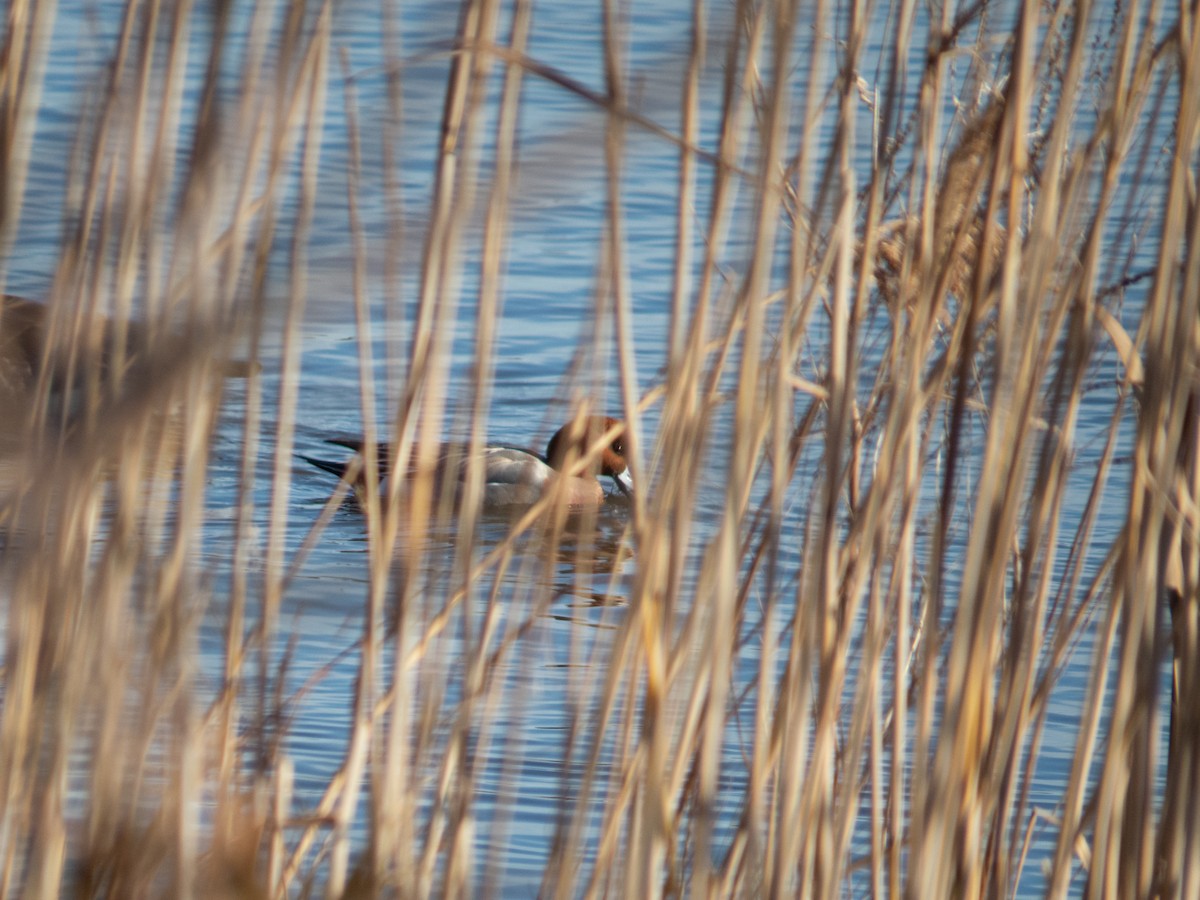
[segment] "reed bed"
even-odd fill
[[[1200,20],[1194,5],[974,4],[695,3],[678,77],[641,91],[635,5],[600,4],[601,81],[560,70],[531,54],[532,3],[475,0],[434,55],[447,63],[427,206],[410,210],[396,181],[407,77],[403,10],[380,14],[390,106],[384,121],[359,114],[360,73],[337,39],[340,6],[128,3],[103,81],[89,88],[61,216],[61,252],[39,314],[10,304],[1,318],[5,647],[0,749],[0,892],[5,896],[407,896],[504,892],[514,801],[482,790],[489,764],[517,784],[538,632],[563,578],[621,601],[604,628],[572,632],[552,827],[538,893],[548,896],[1007,896],[1196,896],[1200,894],[1198,593],[1200,254],[1196,177],[1200,131]],[[430,463],[446,432],[483,446],[492,397],[514,206],[557,167],[522,166],[520,111],[531,84],[571,93],[599,137],[605,204],[592,307],[556,410],[597,411],[617,397],[637,490],[614,540],[595,516],[567,519],[549,497],[497,529],[480,511],[482,472],[440,495],[431,479],[365,492],[361,630],[343,648],[356,667],[341,760],[316,802],[298,800],[287,728],[295,702],[289,594],[346,491],[313,516],[295,506],[297,406],[306,323],[327,285],[310,279],[313,228],[331,166],[321,146],[335,105],[346,127],[344,316],[355,323],[367,476],[383,443],[398,462]],[[54,61],[53,4],[13,2],[0,67],[0,249],[12,259],[34,152],[43,73]],[[631,146],[676,153],[675,266],[663,345],[641,342],[629,259]],[[209,571],[213,440],[239,447],[224,574]],[[1072,763],[1047,789],[1041,763],[1054,729],[1074,732]],[[1089,672],[1083,695],[1064,714],[1054,695],[1070,664]],[[379,171],[389,227],[372,234],[361,208]],[[224,635],[218,674],[203,673],[199,645],[205,627]],[[452,338],[469,321],[472,356],[456,358]]]

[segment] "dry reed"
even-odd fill
[[[481,811],[486,763],[516,783],[528,704],[510,675],[534,670],[534,625],[551,610],[560,575],[626,599],[610,630],[571,632],[555,826],[539,891],[546,896],[749,895],[975,897],[1018,893],[1197,896],[1200,649],[1200,230],[1195,178],[1200,130],[1200,34],[1195,6],[1116,9],[1110,28],[1090,5],[893,6],[737,2],[726,15],[694,2],[673,130],[639,93],[625,6],[601,4],[602,91],[529,55],[532,3],[463,2],[449,58],[428,216],[406,216],[389,180],[392,234],[368,235],[361,214],[367,129],[398,130],[360,117],[352,63],[336,47],[338,5],[215,5],[208,38],[197,39],[190,5],[129,4],[70,177],[60,257],[35,330],[27,306],[9,303],[0,319],[5,640],[0,752],[0,896],[460,896],[504,889],[512,803]],[[349,272],[369,486],[382,443],[398,468],[429,465],[446,430],[484,444],[514,200],[549,172],[517,171],[522,90],[533,79],[569,92],[603,132],[604,217],[591,319],[562,403],[577,412],[619,396],[637,491],[619,547],[604,545],[594,516],[568,522],[549,497],[488,540],[475,461],[460,492],[420,479],[400,504],[398,478],[362,499],[367,571],[342,760],[312,805],[297,800],[287,734],[292,695],[284,613],[296,571],[328,525],[340,491],[296,550],[293,480],[300,368],[328,104],[345,104]],[[660,141],[678,155],[670,321],[654,386],[639,381],[626,208],[630,145]],[[0,251],[14,252],[50,41],[51,5],[13,3],[0,68]],[[401,291],[396,277],[372,286],[373,252],[401,261],[419,234],[415,310],[388,370],[402,373],[398,397],[376,381],[373,296]],[[205,577],[206,493],[215,437],[240,446],[229,578]],[[1070,664],[1089,678],[1071,718],[1075,749],[1047,804],[1042,767],[1057,685]],[[215,619],[225,639],[216,684],[200,674],[199,635]],[[474,356],[457,370],[451,345],[469,284]],[[1085,466],[1078,462],[1084,399],[1107,420]],[[231,360],[245,361],[237,421],[219,414]],[[391,45],[394,100],[410,65]],[[1136,257],[1127,245],[1140,221],[1154,244]],[[186,74],[198,46],[208,53],[204,76]],[[271,269],[273,245],[287,245],[285,275]],[[1175,696],[1160,696],[1167,658]]]

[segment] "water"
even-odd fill
[[[322,436],[362,431],[350,266],[354,255],[347,212],[350,119],[343,104],[343,70],[353,74],[354,111],[365,161],[356,188],[365,236],[375,360],[406,358],[442,98],[456,18],[449,4],[406,4],[400,14],[402,118],[393,129],[377,6],[352,1],[336,6],[333,29],[337,59],[328,68],[330,98],[322,133],[322,162],[313,229],[297,425],[299,452],[328,455]],[[507,894],[528,895],[539,884],[561,804],[576,786],[563,776],[563,749],[575,702],[586,702],[589,680],[612,650],[612,636],[629,607],[630,567],[620,554],[622,515],[602,521],[596,574],[581,580],[571,557],[543,563],[531,538],[503,579],[508,599],[533,597],[535,609],[470,595],[437,644],[448,687],[434,733],[443,736],[469,660],[462,657],[462,635],[494,614],[497,630],[520,629],[519,644],[502,656],[491,698],[498,712],[474,739],[480,864]],[[487,423],[491,439],[538,448],[566,414],[567,383],[580,345],[588,341],[606,209],[603,112],[574,93],[527,75],[520,124],[520,172],[502,286],[503,305]],[[339,510],[285,597],[276,661],[287,658],[286,695],[305,688],[287,708],[286,753],[296,766],[295,809],[312,808],[343,759],[358,668],[357,650],[368,583],[366,530],[360,512]],[[85,101],[93,101],[121,20],[118,4],[60,2],[20,233],[6,269],[8,291],[35,297],[46,292],[57,256],[66,169]],[[623,176],[628,274],[638,389],[659,384],[667,345],[674,258],[678,149],[631,126]],[[230,384],[212,464],[204,566],[218,575],[201,637],[202,668],[215,685],[221,668],[225,603],[220,587],[233,555],[232,513],[238,476],[243,385]],[[634,5],[630,20],[631,82],[643,113],[676,131],[680,80],[686,65],[690,4]],[[529,55],[598,93],[604,93],[599,11],[588,4],[550,4],[537,8]],[[732,695],[741,698],[724,746],[714,853],[724,854],[744,800],[749,743],[741,729],[753,718],[762,620],[751,603],[733,676]],[[1053,812],[1072,765],[1078,713],[1086,687],[1094,634],[1088,629],[1054,689],[1030,804]],[[1079,516],[1108,424],[1117,367],[1111,354],[1101,354],[1082,414],[1066,516]],[[473,354],[474,289],[478,278],[478,234],[468,241],[451,368],[452,402],[464,401]],[[296,462],[288,538],[288,557],[297,550],[333,487],[329,476]],[[702,488],[694,545],[711,541],[721,511],[723,459],[713,446],[712,480]],[[720,55],[716,46],[704,82],[703,144],[712,147],[719,115]],[[621,408],[611,357],[579,377],[609,411]],[[737,267],[753,215],[748,189],[736,207],[728,261]],[[278,360],[268,351],[264,373],[267,436],[277,415]],[[804,528],[812,482],[805,476],[790,498],[785,528]],[[1102,516],[1083,568],[1092,575],[1118,531]],[[1035,841],[1021,889],[1037,890],[1053,837]],[[865,184],[872,164],[870,111],[862,108],[857,179]],[[379,363],[387,394],[369,415],[386,424],[402,385]],[[273,296],[286,296],[287,240],[279,240],[271,271]],[[425,748],[416,793],[429,797],[437,746]],[[779,557],[785,584],[801,583],[794,541]],[[834,127],[826,116],[806,139],[820,142],[815,157],[822,166]],[[1128,486],[1119,467],[1103,501],[1120,509]],[[808,335],[813,366],[823,357],[826,334],[818,321]],[[602,784],[619,749],[607,734],[597,769]],[[387,327],[381,309],[392,290],[400,295],[400,322]],[[866,367],[877,361],[887,323],[876,317]],[[481,544],[502,539],[504,523],[484,523]],[[398,203],[406,218],[403,243],[391,242]],[[715,412],[714,434],[731,426],[731,405]],[[706,204],[711,171],[701,166],[697,202]],[[783,629],[795,609],[774,610],[771,633]],[[1149,265],[1154,241],[1145,240],[1132,268]],[[203,54],[189,60],[189,86],[203,73]],[[263,444],[260,486],[269,478],[270,439]],[[807,67],[799,66],[792,96],[802,98]],[[583,771],[584,748],[575,749],[567,772]],[[715,36],[727,34],[722,10],[712,10]],[[651,438],[659,424],[651,407],[642,425]],[[1154,210],[1138,206],[1128,219],[1149,222]],[[393,140],[394,169],[386,170],[385,142]],[[195,41],[203,47],[204,15],[200,11]],[[242,40],[229,48],[235,62],[246,49]],[[184,109],[197,102],[194,89],[184,91]],[[920,79],[908,79],[912,109]],[[178,156],[183,163],[188,145],[186,125]],[[283,218],[295,213],[296,196],[290,196]],[[236,84],[236,65],[230,65],[230,97]],[[792,147],[800,141],[798,112]]]

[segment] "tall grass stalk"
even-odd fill
[[[520,785],[540,631],[563,586],[624,601],[602,628],[570,630],[552,831],[539,892],[547,896],[784,895],[1000,896],[1026,892],[1191,896],[1197,894],[1200,652],[1200,245],[1195,175],[1200,148],[1200,38],[1194,6],[1107,11],[1083,3],[942,6],[766,2],[692,6],[679,17],[690,29],[669,104],[642,92],[636,4],[597,5],[601,88],[532,56],[539,11],[526,0],[466,0],[450,38],[428,208],[415,215],[397,201],[398,148],[370,157],[374,130],[400,135],[400,97],[418,59],[391,59],[388,121],[365,115],[337,4],[216,5],[201,30],[192,6],[129,3],[82,129],[65,199],[59,260],[40,308],[7,301],[0,317],[5,647],[0,742],[0,894],[145,896],[470,895],[506,887],[519,803],[488,785]],[[515,209],[556,175],[521,163],[533,142],[521,126],[531,82],[571,95],[602,154],[603,216],[588,323],[554,410],[585,415],[617,397],[637,491],[615,544],[592,515],[567,518],[552,493],[491,537],[477,452],[487,439]],[[354,322],[366,481],[360,506],[366,542],[360,633],[297,690],[288,621],[297,573],[328,527],[342,490],[313,522],[302,521],[293,486],[305,329],[314,308],[313,237],[330,183],[345,185],[347,323]],[[13,4],[0,74],[0,247],[10,270],[31,168],[53,9]],[[638,334],[648,290],[634,281],[629,187],[646,146],[677,157],[669,326],[660,347]],[[288,717],[347,658],[356,667],[341,758],[315,798],[297,793]],[[208,571],[214,440],[238,446],[227,575]],[[447,431],[470,447],[463,489],[429,478]],[[393,234],[375,235],[364,211],[374,169],[386,169]],[[332,103],[344,103],[345,170],[324,156]],[[376,487],[379,446],[415,478]],[[412,315],[374,299],[406,281],[417,284]],[[385,52],[396,53],[405,11],[385,10]],[[1073,735],[1065,771],[1046,759],[1061,727]],[[1073,703],[1058,692],[1070,667],[1088,677]],[[223,658],[205,671],[204,634],[222,634]],[[469,356],[454,355],[464,308],[472,310]],[[381,345],[399,384],[376,383]],[[233,370],[241,400],[221,405]]]

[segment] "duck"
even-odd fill
[[[531,506],[549,492],[555,492],[569,510],[574,512],[599,508],[608,499],[598,477],[607,477],[615,485],[617,495],[627,498],[632,495],[633,485],[625,454],[624,425],[617,418],[596,415],[574,420],[555,431],[543,454],[512,446],[485,446],[480,453],[484,479],[482,505],[486,511]],[[332,437],[325,442],[351,450],[357,455],[345,461],[336,461],[301,455],[306,463],[349,482],[361,502],[365,485],[361,457],[363,441],[357,438]],[[467,445],[459,443],[443,445],[440,449],[433,470],[435,492],[452,471],[461,486],[467,475]],[[381,494],[385,494],[392,467],[388,445],[379,445],[377,463]],[[614,434],[598,455],[593,454],[591,463],[579,474],[566,474],[600,439]],[[415,476],[415,466],[409,466],[409,478]]]
[[[196,330],[150,329],[140,321],[117,322],[97,312],[84,313],[65,302],[59,305],[0,292],[0,470],[0,518],[15,497],[32,489],[57,492],[59,482],[73,471],[98,471],[108,479],[128,456],[128,440],[136,440],[141,448],[157,448],[154,465],[173,465],[171,454],[181,451],[190,426],[199,422],[184,415],[184,386],[198,384],[191,380],[199,374],[207,380],[200,383],[217,398],[223,377],[245,377],[258,370],[258,363],[222,359],[223,342],[198,340]],[[150,472],[150,456],[138,453],[138,470]],[[215,361],[215,373],[200,365]],[[69,448],[65,456],[48,448]]]
[[[114,348],[119,336],[124,349],[126,366],[137,359],[141,352],[149,348],[149,336],[141,324],[130,321],[120,327],[112,320],[103,316],[86,316],[79,322],[68,325],[65,321],[54,326],[50,307],[45,303],[13,295],[0,295],[0,394],[7,397],[31,396],[44,369],[52,392],[59,395],[81,393],[88,378],[109,378]]]
[[[0,297],[0,408],[9,424],[16,418],[14,410],[31,408],[40,375],[46,374],[52,400],[73,416],[85,398],[88,382],[112,378],[113,355],[119,342],[123,349],[121,376],[135,382],[155,377],[148,369],[152,366],[175,363],[179,357],[169,349],[195,345],[191,335],[166,332],[154,337],[140,322],[130,321],[120,325],[105,316],[86,317],[72,336],[65,325],[55,329],[48,304],[3,293]],[[219,374],[230,377],[245,377],[259,370],[259,364],[240,360],[222,360]]]

